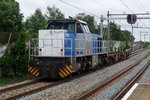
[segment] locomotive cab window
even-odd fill
[[[87,24],[81,23],[77,23],[77,33],[88,33],[89,35],[90,32],[88,27]]]
[[[75,32],[75,24],[73,22],[72,24],[68,24],[68,29],[66,30],[73,32]]]
[[[78,33],[83,33],[83,31],[80,23],[77,23],[77,30],[76,28],[77,32]]]
[[[66,23],[62,22],[64,23],[60,22],[56,22],[52,23],[49,23],[47,29],[62,29],[70,31],[75,32],[75,23],[71,22],[73,23],[69,22],[71,23],[67,22]]]
[[[84,33],[90,33],[88,26],[86,24],[82,24],[83,30],[84,28]]]

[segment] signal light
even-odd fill
[[[137,20],[137,16],[134,14],[128,14],[127,17],[127,22],[130,24],[135,24],[136,20]]]

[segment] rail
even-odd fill
[[[140,78],[144,73],[146,70],[146,68],[147,70],[150,64],[150,60],[140,71],[141,72],[137,73],[137,75],[132,79],[131,80],[129,83],[127,83],[125,87],[123,88],[125,89],[123,89],[117,93],[117,94],[114,99],[115,100],[121,100],[123,97],[130,89]]]
[[[103,88],[107,86],[122,75],[126,73],[132,69],[137,65],[145,58],[149,55],[147,54],[146,56],[140,59],[133,64],[128,67],[115,75],[110,78],[102,83],[99,83],[97,86],[90,90],[85,92],[85,93],[76,98],[78,100],[84,100],[92,95]],[[115,100],[119,100],[121,99],[117,99]]]

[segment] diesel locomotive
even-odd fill
[[[118,41],[111,41],[103,40],[102,36],[97,34],[92,34],[89,29],[86,22],[76,19],[71,18],[73,19],[50,20],[47,26],[47,29],[43,30],[39,30],[38,37],[37,39],[33,39],[30,43],[30,49],[29,53],[31,58],[30,59],[28,67],[28,72],[34,76],[38,76],[46,78],[64,78],[69,76],[73,73],[76,72],[80,72],[100,67],[106,64],[116,62],[122,59],[126,59],[129,55],[129,51],[123,49],[119,50],[121,48],[125,45],[125,43]]]

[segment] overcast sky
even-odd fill
[[[47,6],[51,6],[50,7],[54,6],[60,9],[63,14],[64,14],[67,19],[69,15],[70,16],[76,16],[76,14],[81,13],[85,13],[90,15],[95,16],[96,22],[97,20],[99,23],[99,18],[102,14],[105,18],[108,10],[109,11],[111,15],[112,14],[134,13],[145,13],[150,12],[150,0],[15,0],[18,1],[20,5],[20,9],[24,16],[24,20],[25,19],[30,16],[34,13],[35,9],[40,8],[44,14],[46,11]],[[115,20],[116,23],[121,26],[122,29],[126,29],[130,31],[131,31],[131,25],[126,22],[128,21],[124,20]],[[137,20],[136,24],[134,26],[150,27],[150,19],[145,19],[141,20]],[[150,29],[134,29],[134,35],[136,38],[136,40],[140,40],[140,32],[150,32]],[[146,33],[142,33],[142,40],[144,40],[144,35],[145,34],[150,34],[150,33]],[[145,40],[150,41],[150,36],[145,36],[146,37]],[[67,4],[70,4],[74,6],[76,6],[75,7],[73,7]],[[125,15],[124,17],[126,17]],[[67,3],[64,3],[65,2]]]

